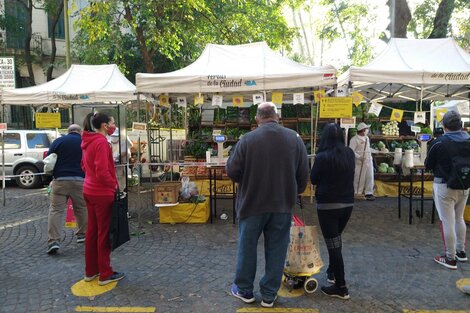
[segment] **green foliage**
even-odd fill
[[[77,58],[82,62],[90,64],[117,63],[132,81],[135,72],[165,72],[175,70],[186,66],[197,58],[207,43],[228,44],[238,44],[264,40],[274,49],[289,48],[294,35],[294,30],[288,27],[281,11],[287,0],[257,1],[222,0],[174,0],[170,1],[156,0],[109,0],[94,3],[81,11],[79,20],[74,25],[78,33],[74,43]]]

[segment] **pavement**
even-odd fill
[[[53,256],[46,254],[48,198],[46,189],[23,190],[10,183],[6,189],[6,205],[0,207],[0,312],[205,312],[379,312],[470,312],[470,295],[461,292],[456,286],[470,280],[470,262],[458,264],[458,270],[445,269],[434,262],[433,257],[442,252],[443,247],[438,224],[431,224],[431,203],[426,201],[423,219],[414,216],[412,225],[408,225],[408,212],[403,212],[402,219],[398,218],[396,198],[380,198],[373,202],[358,201],[343,237],[343,251],[347,281],[351,299],[346,301],[327,297],[318,290],[312,294],[290,293],[284,289],[275,305],[275,309],[261,309],[258,283],[264,264],[262,240],[259,246],[259,264],[255,288],[256,304],[245,304],[228,294],[233,279],[236,257],[237,227],[231,223],[231,203],[219,201],[218,215],[225,213],[229,215],[228,220],[215,219],[214,224],[159,224],[157,211],[151,206],[150,194],[144,194],[138,202],[135,194],[130,194],[131,227],[132,239],[112,253],[112,264],[115,270],[124,272],[126,277],[100,294],[91,292],[85,296],[76,296],[76,289],[83,285],[84,263],[84,245],[76,243],[71,229],[65,229],[59,252]],[[314,205],[307,203],[304,208],[305,220],[308,224],[318,225]],[[316,276],[321,286],[326,284],[325,266]],[[321,238],[321,253],[324,261],[328,260],[325,245]]]

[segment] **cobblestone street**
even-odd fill
[[[72,294],[71,287],[83,278],[84,270],[84,245],[76,243],[71,229],[65,230],[58,255],[46,255],[48,198],[46,189],[22,190],[11,184],[6,188],[6,206],[0,208],[0,312],[76,312],[91,307],[129,307],[129,312],[143,312],[132,308],[155,308],[156,312],[319,312],[402,312],[406,310],[459,310],[470,313],[470,296],[456,289],[456,281],[470,277],[470,263],[459,263],[459,269],[454,271],[442,268],[433,261],[433,257],[442,252],[443,248],[438,222],[431,224],[431,202],[425,202],[424,218],[420,219],[415,216],[413,225],[408,224],[408,206],[405,202],[402,218],[398,219],[396,198],[381,198],[374,202],[357,201],[351,220],[345,232],[343,251],[351,300],[344,301],[327,297],[319,291],[309,295],[280,297],[276,303],[277,311],[261,310],[259,293],[255,284],[256,304],[247,305],[229,295],[235,267],[237,228],[231,221],[231,203],[219,202],[218,215],[225,213],[229,215],[228,220],[215,219],[214,224],[158,224],[158,213],[152,208],[150,198],[145,198],[137,206],[134,194],[130,195],[132,240],[112,253],[112,263],[115,269],[127,275],[114,289],[101,295],[90,297],[78,297]],[[318,225],[313,205],[309,204],[305,206],[305,219],[308,224]],[[264,260],[261,240],[260,239],[258,280],[263,272]],[[320,286],[326,284],[325,267],[317,276]],[[327,251],[321,238],[322,258],[327,262]]]

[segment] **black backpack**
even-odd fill
[[[461,142],[457,142],[449,140],[445,140],[447,141],[443,141],[444,146],[450,155],[451,163],[451,171],[447,178],[447,184],[448,188],[454,189],[463,190],[470,188],[470,140],[465,141]]]

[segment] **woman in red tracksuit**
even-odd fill
[[[104,285],[124,278],[124,274],[113,271],[110,262],[110,257],[111,249],[109,237],[109,230],[111,222],[112,209],[115,193],[118,183],[114,167],[111,148],[107,140],[106,135],[112,135],[116,127],[113,118],[103,113],[89,113],[85,119],[84,124],[84,131],[82,137],[82,168],[85,173],[85,178],[83,188],[83,193],[86,203],[88,211],[88,226],[86,234],[85,247],[85,275],[84,280],[88,282],[93,280],[99,276],[99,285]]]

